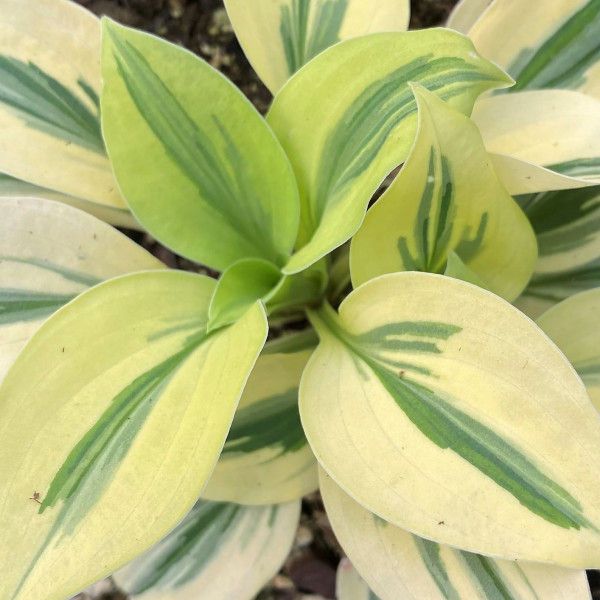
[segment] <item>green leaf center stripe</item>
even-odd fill
[[[445,566],[440,556],[440,546],[436,543],[430,541],[413,535],[414,542],[417,548],[425,566],[440,592],[446,600],[461,600],[460,596],[452,584]]]
[[[585,177],[587,176],[596,177],[600,176],[600,157],[589,157],[587,158],[580,158],[550,165],[547,168],[556,172],[574,177]]]
[[[118,395],[96,423],[73,449],[55,476],[39,510],[40,514],[49,506],[54,506],[59,499],[66,502],[84,483],[92,468],[101,462],[106,464],[115,459],[122,459],[151,409],[160,396],[170,377],[187,356],[196,348],[205,336],[200,336],[192,343],[177,353],[138,377]],[[105,454],[108,450],[108,461]],[[120,443],[115,443],[118,438]]]
[[[177,368],[201,343],[206,336],[197,334],[195,340],[180,351],[139,376],[116,396],[95,424],[74,447],[54,477],[39,508],[40,513],[62,501],[57,517],[44,542],[40,547],[16,589],[13,597],[17,595],[43,552],[55,536],[71,532],[79,522],[89,511],[111,480],[120,463],[126,455],[147,417]]]
[[[433,443],[443,449],[450,449],[512,495],[526,508],[543,519],[560,527],[578,529],[585,527],[596,531],[596,527],[583,516],[581,505],[567,491],[539,470],[534,463],[512,445],[489,428],[454,406],[436,391],[411,380],[409,374],[394,372],[366,347],[362,345],[357,337],[351,334],[338,323],[339,318],[333,309],[325,306],[315,315],[318,323],[321,318],[325,325],[377,378],[409,420]],[[461,331],[457,326],[452,334],[448,324],[431,322],[426,325],[429,336],[434,336],[437,327],[439,339],[445,339]],[[376,328],[371,335],[374,342],[379,332]],[[395,327],[403,327],[404,323],[396,323]],[[411,352],[419,352],[416,347]],[[383,342],[382,351],[386,348]]]
[[[55,273],[64,279],[71,282],[85,285],[90,287],[99,283],[103,280],[99,277],[83,272],[67,268],[46,259],[39,259],[31,257],[25,258],[10,256],[4,256],[0,255],[0,263],[5,262],[10,262],[24,264],[34,266]]]
[[[219,133],[221,149],[214,143],[217,136],[208,134],[195,122],[157,74],[145,58],[133,45],[117,36],[109,29],[109,34],[116,50],[114,54],[120,74],[139,113],[153,132],[169,157],[187,179],[197,187],[200,199],[237,233],[243,235],[254,248],[257,256],[272,260],[279,257],[270,237],[265,234],[265,223],[271,223],[271,215],[265,214],[250,182],[249,166],[217,116],[212,115],[212,123]],[[273,229],[268,225],[267,230]]]
[[[508,92],[526,89],[565,87],[576,87],[585,79],[584,74],[600,58],[600,0],[590,0],[558,28],[532,55],[518,57],[513,65],[508,70],[517,81],[516,85],[509,89]]]
[[[502,575],[496,566],[493,560],[482,555],[461,551],[460,554],[468,568],[468,574],[479,589],[483,592],[483,596],[488,600],[518,600],[518,596],[508,587],[507,583],[503,580]],[[537,596],[534,591],[534,595]]]
[[[600,257],[593,260],[568,270],[546,274],[534,274],[530,283],[523,293],[523,295],[556,302],[560,301],[580,291],[584,291],[592,288],[600,286]]]
[[[339,34],[347,8],[348,0],[312,0],[312,4],[316,11],[312,27],[309,32],[309,21],[311,9],[311,0],[292,0],[290,5],[281,5],[280,12],[280,32],[289,74],[291,75],[312,58],[327,48],[340,40]]]
[[[97,108],[96,113],[92,112],[84,102],[65,86],[32,62],[26,63],[14,58],[0,55],[0,101],[17,112],[26,122],[31,127],[87,149],[101,154],[105,153],[100,125],[98,97],[89,84],[80,78],[77,83],[81,89]]]
[[[26,290],[0,288],[0,325],[5,325],[20,322],[30,321],[40,319],[53,313],[59,308],[74,298],[78,294],[68,294],[64,295],[30,291]]]
[[[582,362],[573,363],[573,366],[578,374],[586,385],[600,385],[600,353],[599,355]]]
[[[597,237],[597,233],[600,229],[600,186],[570,190],[554,191],[537,194],[525,200],[526,205],[524,209],[532,225],[537,236],[540,255],[549,255],[569,251],[585,245]]]
[[[238,410],[231,428],[223,450],[224,455],[240,452],[245,453],[255,452],[264,448],[279,447],[278,456],[301,449],[307,442],[301,425],[298,404],[298,388],[292,388],[284,392],[264,399],[250,406]]]
[[[406,270],[440,273],[444,270],[448,248],[453,231],[456,212],[454,184],[448,159],[442,155],[439,164],[435,149],[431,147],[427,178],[413,229],[416,251],[415,257],[410,251],[406,237],[398,237],[397,248]],[[471,226],[465,226],[460,241],[454,250],[464,262],[471,260],[481,247],[488,220],[488,213],[482,213],[477,231],[472,233]],[[436,181],[441,181],[436,193]],[[437,167],[441,162],[441,174]]]
[[[396,370],[401,369],[410,370],[427,375],[431,374],[429,369],[395,357],[394,353],[400,352],[411,353],[424,353],[441,354],[441,351],[436,343],[430,340],[445,340],[461,330],[457,327],[447,324],[416,321],[412,322],[392,323],[381,326],[359,335],[352,336],[352,343],[361,348],[363,353],[377,357],[378,362]]]
[[[375,159],[394,128],[409,115],[417,110],[415,98],[407,83],[415,80],[431,91],[439,91],[439,97],[446,100],[462,92],[461,83],[495,80],[492,76],[479,72],[476,67],[459,58],[453,57],[434,58],[431,54],[413,60],[367,87],[346,110],[325,142],[317,176],[315,197],[311,203],[313,213],[311,217],[313,226],[318,223],[327,205],[334,205],[343,200],[345,187],[363,173]]]
[[[478,554],[461,551],[457,551],[465,565],[467,574],[481,594],[487,600],[517,600],[517,596],[507,585],[493,560]],[[440,555],[440,546],[436,543],[416,536],[412,537],[426,568],[442,595],[448,600],[460,600],[461,597],[452,584],[448,571]],[[531,589],[529,582],[525,577],[526,582]],[[537,598],[536,593],[532,590],[533,594]]]
[[[593,527],[582,514],[580,504],[564,489],[545,475],[524,455],[490,429],[454,407],[434,391],[380,367],[377,363],[369,359],[367,364],[401,409],[416,427],[431,441],[442,449],[449,448],[514,496],[523,506],[547,521],[564,528]]]
[[[134,578],[128,585],[128,592],[133,595],[141,594],[157,586],[173,589],[181,587],[196,577],[206,563],[214,557],[215,550],[223,541],[223,536],[234,521],[240,517],[241,506],[233,504],[204,502],[200,501],[170,535],[170,536],[145,555],[139,569],[139,576]]]

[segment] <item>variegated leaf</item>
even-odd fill
[[[384,194],[368,212],[362,226],[352,240],[350,264],[354,287],[378,275],[399,271],[444,272],[449,251],[453,252],[466,267],[476,275],[486,288],[509,300],[514,300],[523,290],[530,278],[537,256],[535,235],[525,215],[506,191],[495,173],[476,126],[466,117],[420,87],[413,86],[419,112],[419,128],[413,148],[400,174]]]
[[[297,499],[318,488],[316,462],[303,431],[298,410],[298,387],[303,370],[312,350],[302,350],[285,354],[264,354],[259,358],[246,386],[225,445],[216,468],[203,494],[206,499],[238,502],[244,504],[268,504]]]
[[[100,127],[98,94],[100,89],[100,25],[98,19],[75,3],[64,0],[3,0],[0,4],[0,127],[2,134],[0,145],[0,171],[27,182],[115,210],[126,210],[113,176],[104,148]]]
[[[540,316],[537,320],[538,324],[557,345],[569,360],[582,379],[589,395],[596,408],[600,411],[600,287],[579,293],[558,304]]]
[[[356,570],[348,558],[345,557],[340,560],[336,574],[336,600],[381,600],[369,588],[364,580]]]
[[[298,192],[290,164],[272,132],[248,100],[224,76],[188,51],[152,36],[123,27],[104,19],[102,116],[103,132],[113,168],[124,196],[137,219],[161,242],[179,254],[222,271],[241,258],[261,258],[281,267],[290,255],[298,228]]]
[[[129,210],[125,208],[112,207],[105,204],[89,202],[80,198],[31,184],[0,172],[0,199],[7,198],[19,198],[23,197],[38,198],[57,201],[82,210],[100,219],[116,226],[139,230],[141,227],[131,214]]]
[[[290,76],[311,59],[330,46],[345,39],[383,31],[405,31],[408,26],[410,7],[408,0],[381,0],[374,5],[362,0],[263,0],[226,0],[225,5],[239,41],[253,67],[273,94],[277,93]]]
[[[408,83],[415,80],[461,111],[468,113],[479,93],[491,88],[506,85],[509,81],[499,69],[479,56],[465,37],[448,30],[439,29],[405,33],[376,34],[342,42],[328,49],[293,76],[276,97],[267,118],[279,138],[293,165],[301,193],[301,221],[296,253],[285,267],[284,272],[293,273],[302,270],[350,238],[359,226],[370,198],[386,175],[406,158],[412,145],[417,125],[415,100]]]
[[[529,89],[558,88],[577,89],[600,99],[600,2],[596,0],[528,0],[526,7],[518,0],[496,0],[469,31],[469,35],[481,53],[505,69],[517,82],[512,91]]]
[[[233,326],[210,335],[206,333],[208,303],[214,289],[214,279],[176,271],[155,271],[122,276],[89,289],[47,320],[27,344],[0,386],[0,479],[7,483],[0,490],[0,562],[3,566],[0,597],[15,600],[63,600],[139,555],[172,529],[192,507],[215,466],[244,385],[267,334],[265,311],[257,304]]]
[[[522,295],[514,305],[534,319],[555,304],[581,291],[600,286],[600,186],[578,189],[549,192],[518,198],[534,228],[538,239],[539,256],[532,279]]]
[[[300,514],[300,501],[276,505],[251,507],[200,500],[172,532],[145,553],[117,572],[114,576],[116,583],[133,598],[147,600],[251,600],[280,568],[291,548],[295,535]]]
[[[540,90],[493,96],[481,100],[475,105],[472,117],[479,128],[488,151],[500,155],[494,164],[503,182],[512,195],[594,185],[600,178],[600,101],[577,92],[562,90]],[[540,171],[540,167],[546,167],[555,173],[553,177],[546,171]],[[516,161],[523,163],[514,170]]]
[[[310,316],[322,339],[305,370],[300,387],[300,412],[306,435],[319,462],[347,493],[381,517],[416,534],[474,552],[508,558],[547,562],[582,568],[600,565],[600,514],[599,487],[600,419],[573,368],[542,331],[518,310],[491,293],[453,278],[423,273],[398,273],[373,279],[354,291],[341,305],[339,316],[327,305]]]
[[[589,600],[590,594],[585,571],[568,569],[549,565],[495,559],[441,545],[414,535],[385,521],[366,509],[350,497],[321,469],[320,475],[321,489],[327,512],[337,538],[357,569],[382,600]],[[440,521],[437,526],[444,527],[446,522]]]
[[[134,271],[165,268],[163,264],[119,232],[91,216],[73,208],[52,201],[34,198],[0,198],[0,381],[26,342],[48,316],[82,292],[103,280]]]
[[[596,185],[599,179],[598,174],[598,169],[593,160],[583,161],[573,161],[573,166],[580,166],[582,171],[588,170],[593,180],[589,180],[578,176],[568,176],[553,169],[569,170],[569,163],[554,165],[544,167],[532,162],[525,161],[515,157],[502,154],[490,153],[491,160],[498,176],[509,193],[514,196],[556,190],[571,189]],[[587,161],[589,168],[584,168]]]
[[[449,28],[462,33],[466,35],[494,0],[460,0],[453,9],[448,19],[446,26]]]

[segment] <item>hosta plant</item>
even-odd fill
[[[598,370],[597,214],[600,117],[597,89],[598,2],[569,2],[568,10],[543,12],[548,2],[531,5],[536,35],[518,37],[509,57],[494,54],[493,35],[515,19],[512,1],[462,2],[451,23],[474,38],[444,28],[405,33],[408,6],[355,0],[227,1],[227,8],[251,61],[275,95],[265,120],[226,78],[195,56],[158,38],[95,17],[63,0],[0,0],[1,231],[0,242],[0,435],[1,598],[61,600],[110,573],[129,594],[146,598],[251,598],[277,570],[291,546],[302,496],[320,487],[333,529],[358,571],[380,598],[587,598],[584,568],[600,567],[599,418],[596,410]],[[107,224],[79,208],[111,222],[146,230],[166,247],[219,277],[169,269]],[[340,599],[373,594],[347,566],[340,568]],[[369,211],[370,200],[391,171],[403,167]]]

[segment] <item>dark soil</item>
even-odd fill
[[[251,68],[235,37],[221,0],[75,0],[98,15],[107,15],[122,23],[154,33],[186,47],[206,60],[232,80],[255,105],[260,112],[265,113],[271,100],[271,95]],[[329,524],[319,494],[315,493],[304,499],[302,516],[294,549],[281,571],[256,600],[294,600],[305,597],[315,600],[334,597],[335,569],[342,553]],[[416,29],[440,25],[444,22],[457,0],[412,0],[411,28]],[[176,257],[145,234],[129,232],[136,241],[150,250],[169,266],[198,271],[206,271],[194,264]],[[104,590],[98,590],[94,595],[105,600],[124,600],[122,595],[106,586]],[[590,575],[594,599],[600,600],[600,574],[593,571]]]

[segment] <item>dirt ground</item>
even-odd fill
[[[270,94],[253,71],[236,40],[221,0],[75,0],[98,15],[107,15],[124,24],[146,30],[185,46],[202,57],[229,77],[251,100],[260,111],[265,113],[271,100]],[[260,595],[257,600],[318,600],[334,598],[335,569],[341,555],[341,551],[330,526],[318,494],[313,494],[303,500],[303,511],[294,549],[281,571]],[[411,28],[423,28],[442,24],[457,0],[412,0]],[[192,265],[178,259],[153,241],[132,232],[133,237],[171,266],[196,270]],[[110,582],[102,582],[77,599],[124,600],[124,596],[118,593]],[[600,600],[600,576],[596,573],[590,573],[594,598]]]

